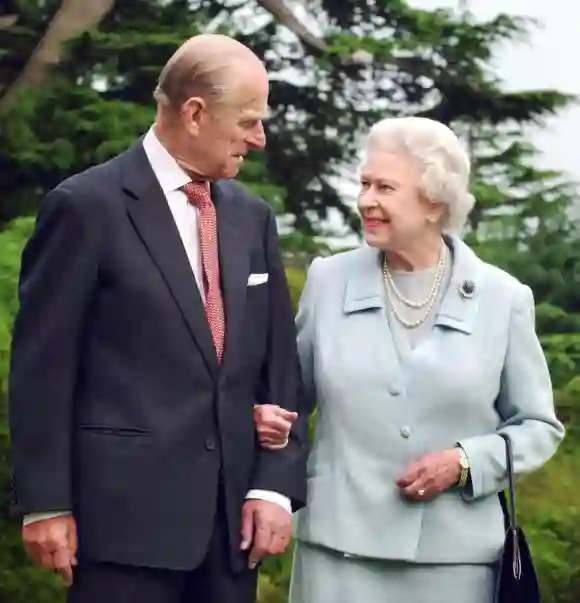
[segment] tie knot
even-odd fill
[[[192,181],[180,187],[186,195],[190,203],[200,207],[209,203],[211,203],[211,199],[207,183]]]

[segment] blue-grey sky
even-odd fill
[[[580,59],[575,57],[580,57],[580,38],[578,26],[580,19],[580,5],[566,0],[467,0],[468,8],[479,18],[490,18],[501,12],[532,17],[541,21],[543,27],[533,30],[529,42],[506,45],[499,51],[493,65],[509,90],[554,89],[580,96]],[[577,139],[580,135],[580,105],[567,110],[557,117],[548,121],[546,128],[531,132],[531,138],[543,153],[539,161],[541,166],[566,172],[575,180],[580,181],[580,164],[578,158]],[[433,9],[439,7],[457,7],[459,0],[410,0],[411,4],[422,8]]]

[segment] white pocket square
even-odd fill
[[[256,273],[254,274],[250,274],[248,279],[247,286],[254,286],[262,284],[267,282],[269,277],[268,273]]]

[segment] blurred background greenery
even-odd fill
[[[237,37],[263,58],[271,74],[271,118],[267,121],[268,149],[244,163],[242,180],[272,205],[278,214],[289,279],[295,304],[304,282],[304,270],[313,256],[356,244],[359,223],[352,207],[353,177],[360,135],[371,122],[388,115],[424,114],[449,124],[468,144],[474,167],[472,189],[478,202],[465,237],[481,256],[503,267],[532,287],[537,301],[537,325],[551,368],[560,418],[567,424],[568,436],[557,457],[540,472],[521,481],[522,519],[528,532],[540,573],[546,603],[577,603],[580,599],[580,505],[574,496],[580,468],[579,398],[580,394],[580,259],[577,251],[580,231],[574,217],[579,201],[576,187],[558,172],[535,168],[537,151],[526,139],[525,128],[563,110],[576,99],[556,90],[507,92],[490,67],[499,45],[524,39],[536,25],[528,19],[499,14],[487,21],[478,21],[468,10],[417,10],[402,0],[301,0],[309,19],[297,20],[291,0],[4,0],[0,9],[0,482],[0,601],[8,603],[56,603],[65,600],[58,580],[29,566],[19,541],[19,527],[9,520],[10,483],[9,446],[5,408],[11,326],[17,305],[16,288],[21,250],[30,232],[38,202],[46,192],[64,178],[124,150],[148,129],[154,114],[152,94],[161,67],[182,40],[200,31],[220,31]],[[260,603],[285,603],[292,553],[268,561],[261,576]]]

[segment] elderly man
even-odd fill
[[[306,424],[296,421],[289,445],[281,452],[271,453],[257,446],[252,407],[272,401],[291,412],[280,411],[280,420],[296,420],[299,374],[292,310],[279,249],[274,216],[269,206],[233,181],[248,151],[265,146],[262,119],[267,109],[268,76],[261,62],[248,48],[226,36],[204,35],[189,39],[167,62],[156,89],[157,114],[154,126],[133,148],[108,162],[71,177],[48,194],[42,204],[33,235],[23,254],[19,311],[14,330],[9,396],[16,497],[23,519],[23,540],[37,564],[61,574],[70,585],[70,603],[214,603],[249,603],[255,600],[257,565],[265,555],[283,552],[290,539],[292,510],[302,507],[305,496]]]

